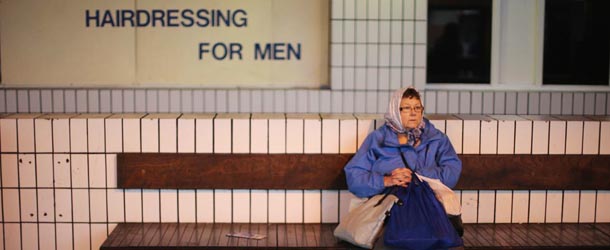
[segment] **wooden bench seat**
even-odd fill
[[[127,153],[117,156],[118,188],[167,189],[308,189],[333,190],[346,189],[345,177],[343,168],[352,155],[340,154],[219,154]],[[331,233],[337,224],[315,223],[310,224],[188,223],[120,223],[103,243],[101,249],[299,249],[360,249],[349,244],[336,240]],[[456,189],[464,190],[610,190],[610,155],[460,155],[464,170]],[[465,224],[465,249],[610,249],[610,225],[596,223],[564,224]],[[228,232],[264,233],[268,238],[261,240],[250,240],[225,237]]]
[[[360,249],[349,244],[336,240],[332,233],[337,224],[259,224],[237,223],[233,224],[219,223],[124,223],[118,225],[100,249],[105,250],[134,249],[229,249],[237,248],[248,249]],[[465,249],[607,249],[610,244],[610,224],[466,224],[464,237]],[[265,239],[259,240],[229,237],[224,236],[231,232],[246,232],[267,235]]]

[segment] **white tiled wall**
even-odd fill
[[[216,114],[59,114],[53,115],[15,114],[0,118],[2,228],[5,249],[35,249],[39,246],[62,249],[96,249],[118,222],[336,222],[346,214],[348,204],[353,195],[344,190],[125,190],[116,188],[116,153],[123,152],[282,153],[354,153],[369,132],[383,124],[380,115]],[[610,117],[540,116],[481,116],[463,115],[458,117],[433,118],[434,125],[448,134],[457,151],[466,154],[610,154]],[[577,222],[610,222],[610,190],[473,190],[458,191],[463,207],[463,218],[466,223]]]

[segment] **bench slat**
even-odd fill
[[[118,153],[118,188],[170,189],[343,189],[347,188],[343,168],[353,155],[347,154],[186,154],[164,153]],[[605,190],[610,188],[610,155],[460,155],[463,165],[463,170],[456,189],[467,190]]]

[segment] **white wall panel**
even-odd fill
[[[322,130],[321,128],[322,124],[320,119],[304,119],[304,153],[311,153],[309,154],[321,153],[321,142],[322,138],[321,137]]]
[[[118,153],[123,151],[123,128],[122,119],[114,118],[110,118],[105,120],[105,130],[106,140],[105,138],[106,146],[105,151],[108,152]]]
[[[532,154],[547,154],[549,149],[549,129],[550,121],[533,121],[532,147]]]
[[[599,190],[597,194],[596,218],[596,222],[599,223],[605,223],[610,222],[610,191],[606,190]]]
[[[37,184],[36,185],[40,188],[53,188],[53,155],[49,154],[36,154],[36,169],[37,173],[36,180]],[[4,169],[4,164],[3,167]]]
[[[498,121],[494,120],[489,120],[487,121],[481,121],[481,128],[480,141],[481,139],[480,152],[482,154],[496,154],[498,145]]]
[[[304,205],[303,207],[304,223],[321,223],[321,191],[317,190],[305,190],[303,193],[304,197],[303,198]]]
[[[232,222],[232,190],[215,190],[214,199],[214,222],[221,223]]]
[[[125,196],[123,190],[119,189],[108,189],[107,193],[108,197],[108,222],[121,222],[125,221],[125,202],[126,204]]]
[[[87,155],[81,154],[71,154],[70,159],[71,167],[72,187],[82,188],[86,188],[89,186],[88,163],[88,159]]]
[[[583,131],[584,129],[583,136],[583,154],[599,154],[600,130],[600,121],[585,121]]]
[[[462,127],[463,125],[461,120],[447,120],[446,123],[446,132],[445,132],[449,138],[456,152],[456,153],[461,154],[462,152],[462,132],[463,134]]]
[[[233,145],[232,152],[235,153],[250,153],[250,120],[246,118],[242,119],[233,119],[232,132],[232,147]]]
[[[104,224],[92,224],[91,227],[91,249],[94,250],[100,249],[100,247],[104,241],[107,237],[107,226]]]
[[[281,223],[286,222],[286,206],[287,208],[286,199],[286,190],[269,190],[268,198],[268,202],[270,205],[268,209],[269,219],[269,223]]]
[[[0,138],[2,139],[2,143],[0,144],[0,148],[2,152],[17,152],[17,123],[15,119],[0,119]]]
[[[159,152],[169,153],[173,153],[177,152],[177,135],[178,137],[177,130],[177,121],[174,117],[173,119],[168,118],[166,119],[159,119]]]
[[[56,245],[55,236],[56,234],[55,229],[55,225],[53,224],[39,224],[39,243],[40,247],[39,250],[54,250]]]
[[[497,190],[495,197],[495,223],[510,223],[512,219],[512,208],[513,198],[512,191],[508,190]]]
[[[35,152],[34,141],[34,119],[25,119],[17,119],[17,124],[18,148],[20,152]]]
[[[52,142],[53,144],[52,135],[52,120],[47,118],[48,119],[39,119],[41,118],[33,120],[35,121],[35,133],[36,137],[35,140],[36,152],[52,152]],[[4,144],[4,137],[2,141]]]
[[[268,131],[270,131],[268,128],[269,119],[251,119],[251,142],[250,149],[251,153],[268,153],[269,150],[268,139],[269,138]]]
[[[214,222],[215,217],[214,216],[215,203],[214,202],[214,190],[196,190],[196,199],[197,209],[196,214],[197,218],[197,222]]]
[[[73,246],[73,235],[72,224],[64,223],[58,223],[56,227],[57,233],[57,249],[74,249]]]
[[[160,208],[161,222],[171,222],[175,223],[178,222],[178,191],[171,189],[161,189],[160,192]]]
[[[2,205],[4,217],[3,220],[6,222],[20,222],[20,209],[19,194],[19,190],[15,189],[2,189]]]
[[[231,153],[232,146],[231,141],[232,124],[230,119],[223,118],[223,119],[216,118],[214,121],[214,153]]]
[[[89,222],[90,220],[89,191],[86,189],[73,189],[72,192],[72,202],[74,205],[72,210],[73,214],[73,222]]]
[[[546,203],[546,191],[536,190],[531,190],[530,193],[530,204],[529,223],[544,223],[545,221],[547,204]]]
[[[513,192],[512,219],[512,223],[527,223],[529,220],[529,191],[525,190],[515,190]]]
[[[357,123],[357,147],[360,148],[360,147],[366,138],[368,134],[375,130],[375,121],[372,117],[367,119],[361,119],[359,116]]]
[[[515,153],[515,125],[516,121],[506,120],[498,120],[498,141],[497,145],[498,149],[498,154],[511,154]]]
[[[264,223],[268,222],[268,204],[272,206],[278,205],[273,203],[268,203],[268,191],[266,190],[251,190],[251,199],[250,218],[250,222],[255,223]]]
[[[337,223],[339,214],[339,191],[335,190],[322,190],[321,197],[321,223]]]
[[[515,154],[528,154],[532,153],[532,139],[533,141],[532,132],[532,128],[533,124],[532,121],[516,121],[515,126],[515,148],[514,150]]]
[[[269,127],[269,131],[273,131],[269,135],[268,141],[269,145],[269,153],[286,153],[286,119],[270,119],[268,125]]]
[[[178,221],[182,223],[184,222],[191,223],[196,222],[196,197],[195,190],[178,190]]]
[[[4,238],[7,239],[12,239],[10,240],[6,240],[5,242],[5,246],[7,250],[12,249],[21,249],[21,224],[7,223],[8,224],[4,224]]]
[[[358,145],[357,138],[357,120],[340,120],[339,137],[340,142],[339,153],[355,153]]]
[[[214,146],[213,142],[214,134],[214,123],[212,118],[205,119],[196,119],[195,124],[195,128],[196,132],[195,137],[195,145],[197,153],[212,153],[214,149],[213,146]]]
[[[53,125],[53,152],[70,152],[70,127],[71,119],[52,119]],[[4,143],[4,136],[3,141]]]
[[[70,119],[70,145],[69,152],[76,153],[87,152],[87,136],[83,136],[87,134],[87,119],[75,118],[77,119]],[[64,151],[59,151],[62,152]]]
[[[566,154],[566,121],[551,121],[550,126],[549,150],[549,154]]]
[[[142,134],[141,129],[142,122],[145,120],[135,119],[123,119],[123,146],[124,152],[141,152],[141,145],[142,141],[141,138]],[[147,139],[150,135],[146,135]]]
[[[575,223],[579,221],[579,211],[580,195],[580,191],[576,190],[567,190],[563,192],[563,201],[562,208],[563,206],[562,222],[567,223]]]
[[[286,223],[299,223],[303,222],[304,194],[302,190],[286,190]]]
[[[495,218],[494,219],[495,207],[495,191],[485,190],[480,190],[478,198],[478,218],[477,223],[493,223]]]
[[[38,201],[38,217],[39,221],[44,222],[55,222],[55,210],[54,205],[55,201],[54,198],[54,193],[52,189],[38,189],[37,199]]]
[[[141,119],[141,152],[159,152],[159,119],[153,119],[146,117]]]
[[[0,154],[2,166],[2,187],[19,187],[19,178],[18,169],[19,165],[18,160],[18,155],[14,154]]]
[[[68,222],[72,221],[72,202],[73,198],[72,195],[72,191],[67,189],[55,189],[56,215],[56,222]],[[60,232],[58,229],[58,233]]]
[[[90,230],[90,226],[87,224],[75,224],[73,225],[74,229],[74,249],[77,250],[87,250],[91,249],[90,242],[90,236],[91,238]]]
[[[90,213],[90,217],[92,222],[108,222],[107,200],[106,189],[92,189],[89,191],[90,201],[90,206],[91,208]]]
[[[480,147],[481,133],[480,129],[481,121],[477,120],[463,120],[463,140],[464,138],[463,147],[463,154],[479,154]]]
[[[92,119],[87,119],[87,140],[88,144],[87,151],[90,152],[104,152],[105,146],[105,137],[104,130],[105,132],[104,123],[104,119],[100,119],[96,118]]]
[[[178,131],[177,129],[178,137],[178,153],[195,153],[195,139],[196,141],[195,132],[195,119],[189,119],[191,118],[186,119],[182,116],[178,121]]]
[[[579,222],[584,223],[591,223],[595,221],[596,197],[596,191],[592,190],[580,190],[579,213]]]
[[[336,154],[339,153],[339,142],[340,136],[339,131],[339,120],[330,118],[324,118],[321,122],[322,129],[321,140],[322,153]]]
[[[600,133],[600,138],[599,153],[602,154],[606,154],[604,155],[610,154],[610,121],[603,121],[605,122],[601,122]]]
[[[248,223],[250,220],[251,203],[250,194],[250,190],[238,189],[231,191],[233,192],[232,201],[232,221],[238,223]],[[229,209],[225,207],[224,209]]]
[[[303,149],[304,149],[303,145],[305,129],[304,128],[304,121],[301,119],[294,119],[290,118],[286,120],[286,153],[303,153]]]
[[[36,169],[35,154],[19,154],[19,164],[18,162],[19,170],[19,187],[36,187]]]
[[[34,224],[26,223],[21,225],[22,229],[22,235],[21,233],[22,239],[22,244],[21,249],[24,250],[37,250],[39,241],[38,243],[39,238],[38,231],[38,224]]]
[[[89,187],[98,188],[105,188],[107,183],[107,178],[110,179],[111,177],[106,175],[106,156],[103,154],[88,154],[89,183]],[[112,177],[117,178],[115,176]]]
[[[582,154],[583,146],[583,133],[584,121],[568,121],[567,123],[566,140],[565,144],[566,150],[565,154]]]
[[[549,190],[548,192],[547,190],[547,195],[546,200],[547,198],[546,211],[546,222],[549,223],[557,223],[561,222],[562,218],[563,206],[562,208],[563,193],[562,191],[554,190]]]
[[[142,215],[143,222],[160,222],[161,218],[161,214],[160,194],[159,190],[147,189],[149,190],[142,190]],[[131,206],[128,206],[128,210],[129,208]],[[126,195],[126,199],[128,198]]]
[[[462,216],[463,223],[476,223],[478,219],[478,206],[479,202],[478,191],[462,191],[461,194]]]

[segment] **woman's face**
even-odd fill
[[[402,98],[400,105],[401,110],[400,113],[402,123],[405,128],[408,129],[416,128],[422,120],[423,116],[423,107],[420,100],[413,98]]]

